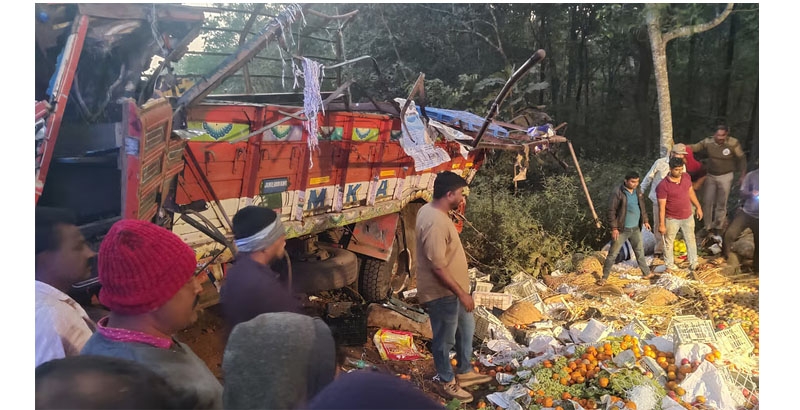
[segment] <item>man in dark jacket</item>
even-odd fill
[[[293,297],[290,290],[279,281],[278,274],[270,268],[270,264],[284,256],[285,234],[279,215],[271,209],[255,206],[248,206],[237,212],[232,221],[235,241],[238,251],[234,265],[227,273],[221,291],[220,299],[223,318],[229,331],[238,324],[250,320],[263,313],[278,312],[286,312],[303,313],[299,300]]]
[[[642,224],[646,229],[651,230],[642,194],[638,188],[639,182],[639,175],[634,171],[630,171],[625,176],[623,184],[612,191],[609,201],[608,221],[611,229],[611,235],[613,241],[603,267],[603,276],[596,284],[603,286],[610,275],[611,269],[621,248],[626,240],[630,240],[632,246],[640,268],[642,272],[643,277],[648,278],[652,277],[645,258],[641,230]]]

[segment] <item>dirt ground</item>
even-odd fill
[[[198,312],[198,320],[190,327],[177,334],[176,338],[180,341],[187,344],[206,364],[216,377],[222,381],[222,359],[224,350],[223,329],[223,323],[221,317],[220,305],[218,304]]]

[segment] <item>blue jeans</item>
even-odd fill
[[[424,305],[430,317],[433,337],[431,351],[439,378],[444,382],[451,382],[455,376],[450,362],[449,353],[455,347],[457,366],[457,372],[461,374],[470,372],[472,368],[470,361],[472,354],[472,344],[475,327],[474,316],[465,310],[463,305],[456,296],[452,295],[433,300]]]
[[[695,266],[698,261],[695,233],[695,225],[694,214],[688,218],[682,220],[667,218],[665,219],[666,233],[664,237],[665,241],[665,248],[664,259],[667,267],[674,265],[674,241],[679,229],[682,231],[683,237],[687,248],[688,260],[691,267]]]
[[[650,272],[644,252],[641,231],[638,226],[633,228],[624,228],[620,230],[617,240],[612,243],[607,257],[603,266],[603,279],[608,279],[612,267],[615,263],[617,257],[622,247],[626,240],[630,240],[630,242],[643,276],[648,276]]]

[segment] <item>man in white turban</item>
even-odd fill
[[[278,312],[287,312],[302,313],[301,304],[287,287],[279,281],[279,275],[270,268],[270,264],[283,257],[286,242],[285,231],[277,214],[271,209],[255,206],[249,206],[240,210],[232,219],[235,243],[238,253],[232,268],[228,270],[221,291],[220,299],[223,317],[229,330],[238,324],[249,320],[263,313]]]

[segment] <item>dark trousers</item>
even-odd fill
[[[643,276],[648,276],[650,273],[645,257],[641,232],[639,227],[621,229],[617,240],[612,242],[608,255],[603,266],[603,280],[608,279],[613,265],[625,241],[629,239]]]

